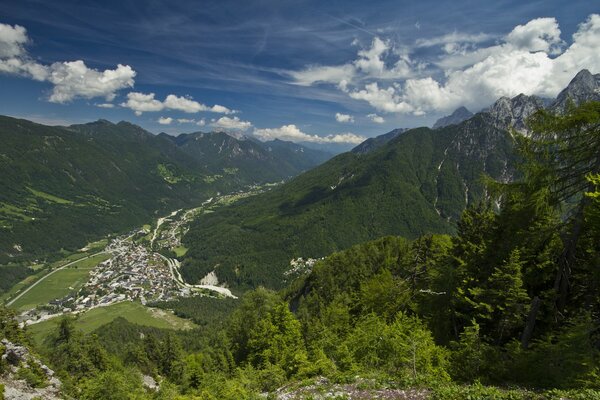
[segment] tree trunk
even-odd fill
[[[527,349],[533,332],[538,312],[540,307],[541,301],[539,297],[535,296],[532,302],[526,324],[523,333],[521,337],[521,345],[523,349]]]

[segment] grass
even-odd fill
[[[75,323],[75,328],[80,330],[85,333],[90,333],[120,316],[128,320],[129,322],[145,326],[168,329],[191,329],[196,326],[192,322],[178,317],[167,311],[146,307],[136,302],[127,301],[104,307],[98,307],[79,315]],[[60,318],[57,318],[32,325],[27,328],[34,340],[38,345],[42,345],[45,338],[55,330]]]
[[[179,246],[174,248],[173,249],[177,257],[181,257],[185,255],[187,253],[188,249],[187,247],[183,246]]]
[[[32,284],[47,273],[47,270],[42,270],[37,273],[29,276],[19,282],[15,285],[7,292],[0,296],[0,302],[4,302],[8,300],[13,297],[20,292],[25,288]]]
[[[34,189],[30,187],[26,188],[33,194],[37,197],[41,198],[45,200],[59,204],[73,204],[73,202],[69,200],[63,199],[59,197],[40,191]]]
[[[74,291],[78,290],[86,282],[90,270],[94,268],[99,263],[109,258],[108,254],[100,254],[88,259],[82,260],[72,265],[54,273],[45,279],[20,298],[14,303],[10,307],[19,311],[30,309],[42,304],[46,304],[52,300],[63,297]],[[63,266],[65,260],[61,260]]]
[[[10,204],[4,203],[0,203],[0,213],[3,213],[10,216],[19,218],[25,221],[31,221],[32,217],[27,215],[23,213],[24,211],[17,207]]]

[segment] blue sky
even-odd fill
[[[3,0],[0,11],[0,113],[53,124],[79,123],[102,118],[114,121],[128,120],[156,133],[163,131],[171,133],[218,129],[242,131],[266,140],[274,138],[321,143],[354,143],[396,128],[429,125],[462,104],[476,112],[502,95],[533,94],[552,98],[582,67],[600,73],[600,21],[598,4],[593,1],[371,1],[59,1]]]

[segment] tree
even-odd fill
[[[585,192],[590,192],[594,186],[586,177],[600,173],[600,102],[589,102],[570,109],[565,115],[556,115],[544,110],[537,112],[529,121],[531,132],[529,137],[519,136],[521,152],[525,160],[524,166],[525,182],[538,188],[547,188],[538,192],[541,197],[545,197],[549,204],[559,208],[566,202],[575,202],[562,235],[563,251],[559,259],[554,286],[556,294],[555,307],[557,314],[565,307],[570,288],[571,270],[575,262],[578,242],[581,236],[584,220],[584,211],[590,200],[589,196],[581,196]]]

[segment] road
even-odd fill
[[[178,285],[191,289],[205,289],[217,292],[222,294],[227,297],[237,299],[237,297],[233,295],[229,289],[223,287],[211,285],[192,285],[184,282],[179,271],[179,261],[175,259],[168,258],[159,253],[157,253],[166,261],[170,269],[173,279]]]
[[[37,285],[48,277],[57,272],[67,267],[83,260],[88,259],[97,255],[105,253],[103,250],[99,252],[95,253],[68,263],[52,271],[41,278],[28,287],[21,293],[5,305],[10,306],[29,291]]]

